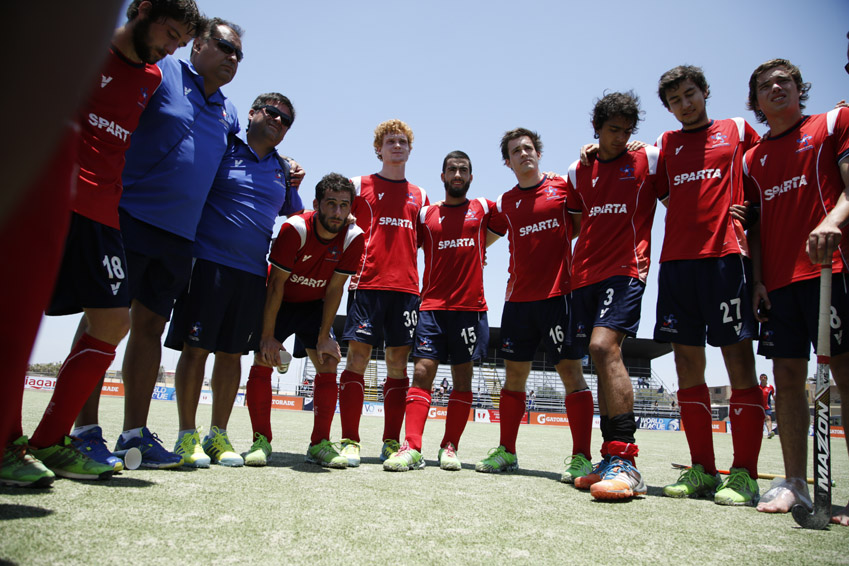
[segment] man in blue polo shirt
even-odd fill
[[[240,360],[261,321],[268,265],[266,260],[274,224],[278,215],[289,215],[303,211],[300,196],[287,184],[290,165],[274,150],[286,134],[296,115],[289,99],[277,92],[258,96],[251,107],[245,141],[233,136],[215,177],[197,231],[194,248],[195,261],[189,287],[177,300],[165,345],[171,349],[182,350],[175,378],[180,430],[174,452],[183,457],[183,464],[192,467],[208,467],[212,461],[229,466],[241,466],[244,462],[231,445],[226,430],[241,378]],[[210,352],[216,353],[212,381],[213,401],[211,427],[202,445],[196,423],[196,412],[203,383],[205,363]]]

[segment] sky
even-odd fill
[[[623,2],[502,1],[352,2],[337,0],[310,2],[197,0],[205,15],[221,17],[242,26],[244,59],[234,80],[221,90],[236,104],[243,130],[252,101],[260,92],[279,91],[293,100],[297,118],[278,150],[297,159],[308,173],[299,191],[309,208],[317,181],[332,170],[350,177],[375,173],[381,168],[372,148],[374,126],[387,119],[399,118],[410,124],[415,137],[406,171],[407,179],[425,189],[433,202],[445,196],[439,176],[444,155],[459,148],[472,158],[474,179],[468,196],[493,199],[516,184],[514,174],[500,161],[499,140],[505,131],[521,126],[537,131],[543,140],[542,169],[565,174],[583,144],[594,141],[589,117],[595,101],[608,92],[633,90],[640,98],[645,117],[633,138],[653,143],[662,132],[681,127],[656,95],[658,77],[680,63],[702,66],[710,86],[708,116],[716,119],[742,116],[762,134],[766,129],[745,106],[751,72],[763,61],[781,56],[800,66],[805,80],[813,84],[806,112],[821,114],[849,95],[849,75],[845,73],[849,4],[844,0],[814,0],[804,5],[786,0],[687,2]],[[59,362],[67,355],[79,316],[45,317],[30,361]],[[499,327],[507,278],[507,243],[506,238],[489,248],[485,279],[490,325]],[[658,206],[652,233],[652,265],[644,298],[638,338],[652,337],[657,291],[657,261],[662,246],[665,208]],[[729,383],[718,349],[708,347],[707,384],[722,385]],[[653,361],[652,368],[668,388],[677,389],[672,354]],[[165,348],[161,365],[174,370],[179,354]],[[772,378],[771,362],[756,356],[757,370]],[[125,344],[121,344],[112,369],[120,369]],[[251,360],[242,361],[245,376]],[[175,55],[188,58],[188,48]]]

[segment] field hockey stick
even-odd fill
[[[770,480],[778,478],[782,479],[786,479],[786,476],[778,474],[762,473],[758,473],[758,479],[763,479]],[[689,469],[691,466],[683,464],[677,463],[672,463],[671,466],[676,469]],[[730,471],[718,469],[717,472],[722,475],[730,475]],[[807,478],[807,484],[814,484],[814,478]],[[834,481],[832,481],[832,486],[836,485]]]
[[[804,506],[797,504],[792,509],[792,515],[797,524],[807,529],[823,529],[828,525],[831,515],[831,477],[830,454],[830,397],[829,374],[830,347],[831,283],[832,269],[830,260],[822,265],[820,281],[820,291],[817,348],[817,364],[814,427],[814,444],[813,463],[814,487],[813,510],[809,513]]]

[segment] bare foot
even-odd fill
[[[761,498],[757,508],[758,512],[773,513],[786,513],[790,511],[794,505],[801,504],[810,510],[812,507],[810,497],[808,494],[807,485],[804,479],[793,478],[788,480],[775,480],[772,486]]]
[[[849,526],[849,504],[831,518],[831,523],[838,524],[845,526]]]

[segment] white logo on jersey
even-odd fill
[[[674,177],[674,185],[676,186],[686,182],[690,182],[711,179],[722,179],[721,169],[717,168],[715,169],[705,169],[687,173],[679,174]]]
[[[779,195],[808,184],[804,175],[799,176],[786,180],[782,183],[764,191],[765,200],[770,200]]]
[[[761,159],[760,162],[762,166],[765,166],[765,162],[766,162],[768,155],[764,155]]]
[[[600,317],[598,318],[603,318],[605,315],[608,310],[609,312],[609,308],[605,308],[600,311]]]
[[[444,216],[440,216],[442,217],[439,217],[439,223],[441,224],[443,221],[445,217]]]
[[[304,255],[302,261],[306,262],[307,261],[313,256],[309,255]]]
[[[518,208],[521,202],[521,200],[518,200],[516,203],[516,208]]]
[[[382,200],[382,199],[384,195],[384,193],[378,193],[378,199],[381,200]]]
[[[519,231],[519,236],[524,236],[533,233],[560,227],[560,225],[557,219],[549,219],[525,226],[521,227]]]
[[[187,87],[184,87],[184,96],[188,96],[192,91],[193,90]]]
[[[840,332],[834,334],[835,340],[836,340],[838,344],[842,344],[842,335],[843,331],[841,329]]]
[[[627,205],[624,203],[608,203],[601,206],[595,206],[591,208],[589,212],[589,216],[592,217],[601,214],[605,214],[609,213],[618,214],[627,213]]]
[[[103,129],[112,134],[116,137],[123,141],[127,140],[130,134],[130,132],[119,125],[115,122],[98,116],[91,112],[88,116],[88,121],[91,126],[102,130]]]
[[[598,181],[598,177],[592,179],[592,186],[595,187]]]
[[[112,282],[111,287],[113,294],[113,296],[117,295],[119,289],[121,284],[121,282],[116,282],[118,283],[113,283]]]
[[[234,164],[236,167],[240,167],[242,165],[243,161],[242,159],[236,159],[234,163]]]
[[[292,274],[289,279],[290,282],[314,288],[318,288],[325,287],[327,282],[326,280],[318,280],[298,275]]]
[[[679,146],[675,149],[675,154],[678,155],[678,154],[683,147],[683,145]]]
[[[387,225],[405,227],[411,229],[415,229],[411,221],[407,219],[403,219],[387,217],[380,217],[379,221],[379,225]]]
[[[106,75],[102,75],[101,86],[101,88],[105,88],[112,80],[112,77],[107,77]]]
[[[740,415],[742,411],[742,408],[735,408],[734,411],[735,415]]]
[[[473,238],[457,238],[459,239],[445,240],[441,240],[438,245],[438,249],[441,250],[448,248],[465,247],[475,247],[475,242]]]
[[[739,323],[734,326],[734,328],[736,333],[739,337],[742,327],[742,323]]]

